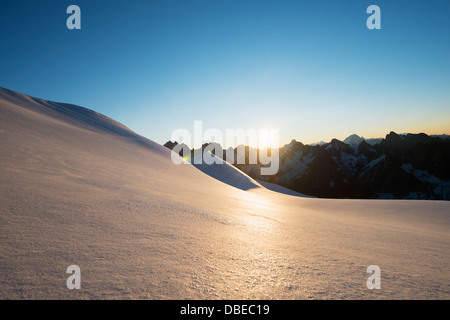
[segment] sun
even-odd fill
[[[259,130],[258,141],[258,148],[261,149],[278,148],[279,146],[279,130],[275,129],[269,129],[265,128]]]

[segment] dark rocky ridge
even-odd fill
[[[250,148],[246,147],[246,163],[234,165],[254,179],[275,183],[301,193],[324,198],[363,198],[374,199],[378,198],[450,200],[450,140],[434,136],[429,136],[423,133],[399,135],[392,131],[377,144],[372,145],[363,140],[360,144],[350,145],[335,139],[328,143],[320,145],[306,145],[295,140],[279,149],[280,159],[280,168],[277,174],[270,176],[260,176],[260,170],[261,164],[248,164],[248,156]],[[165,145],[170,148],[174,143],[169,143]],[[237,148],[233,151],[237,154]]]

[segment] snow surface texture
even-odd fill
[[[450,201],[373,200],[332,200],[300,197],[274,192],[260,186],[245,191],[219,181],[190,165],[173,165],[169,150],[138,135],[113,120],[83,108],[41,100],[0,88],[0,299],[344,299],[449,299]],[[367,266],[376,264],[381,267],[381,290],[367,290]],[[81,268],[81,290],[68,290],[66,268],[74,264]]]

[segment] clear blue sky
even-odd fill
[[[62,1],[1,1],[0,8],[0,86],[42,98],[76,104],[96,110],[123,123],[138,133],[160,143],[166,142],[175,128],[193,129],[193,120],[202,120],[205,128],[279,129],[281,145],[294,138],[307,143],[334,138],[343,139],[354,132],[368,138],[383,136],[391,130],[402,132],[450,133],[450,0],[397,1],[373,0],[314,0],[304,1],[228,0]],[[67,30],[66,25],[66,8],[73,3],[81,7],[82,30]],[[368,30],[366,26],[366,9],[371,3],[381,7],[381,30]]]

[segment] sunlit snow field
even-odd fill
[[[245,191],[220,181],[189,164],[176,166],[172,163],[169,150],[136,134],[115,121],[83,108],[40,100],[0,88],[0,299],[450,299],[450,202],[413,200],[329,200],[289,195],[269,190],[247,176],[239,177],[256,186]],[[81,290],[68,290],[66,268],[77,264],[81,269]],[[368,290],[366,268],[377,264],[381,270],[381,290]]]

